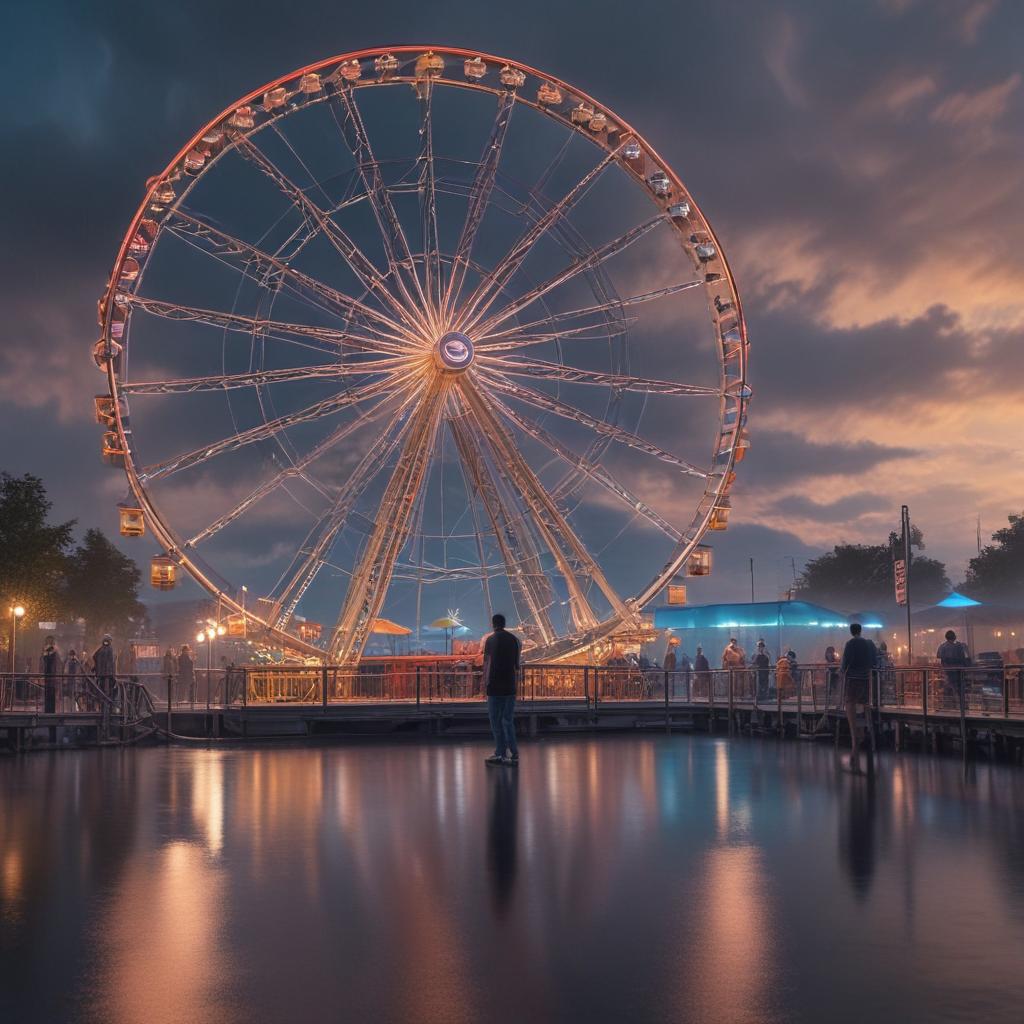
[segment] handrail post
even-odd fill
[[[326,711],[328,703],[328,668],[326,664],[322,666],[321,673],[321,683],[322,691],[321,696],[322,704],[322,708]]]
[[[173,674],[169,674],[167,680],[167,703],[166,730],[168,734],[168,742],[169,742],[173,731],[172,726],[172,716],[173,694],[174,678]]]
[[[416,669],[416,684],[415,682],[416,704],[417,708],[419,708],[421,704],[421,666],[417,664]]]
[[[670,721],[669,698],[669,671],[664,669],[664,698],[665,720],[665,726],[666,734],[671,734]]]
[[[921,673],[922,714],[923,718],[923,747],[927,751],[928,733],[928,714],[927,691],[928,690],[927,669],[923,669]]]
[[[1009,696],[1008,692],[1009,676],[1007,667],[1004,665],[1002,669],[1002,687],[1003,709],[1003,715],[1004,721],[1009,719]]]
[[[796,670],[797,706],[798,717],[797,720],[797,733],[798,739],[803,733],[802,702],[802,693],[804,673],[804,669],[798,667]]]
[[[714,693],[717,670],[710,670],[708,674],[708,731],[713,733],[715,724],[714,719]]]
[[[588,710],[590,705],[589,680],[589,666],[585,665],[583,671],[583,681],[585,705]]]
[[[962,756],[962,762],[966,773],[967,766],[967,741],[966,718],[965,697],[966,681],[964,669],[960,669],[956,675],[958,683],[960,725]]]
[[[776,673],[775,683],[776,693],[777,717],[777,733],[780,738],[784,737],[784,725],[782,711],[782,700],[781,685],[777,671]]]
[[[728,702],[728,731],[729,735],[733,735],[734,731],[734,701],[735,679],[735,671],[730,668],[729,673]]]

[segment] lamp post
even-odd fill
[[[226,628],[223,624],[210,622],[202,631],[198,633],[196,638],[198,644],[206,643],[207,659],[206,673],[207,689],[207,707],[210,708],[213,651],[215,639],[226,634]]]
[[[11,620],[10,659],[9,669],[13,678],[15,671],[16,633],[18,620],[22,618],[25,614],[25,608],[20,604],[14,604],[10,606]]]

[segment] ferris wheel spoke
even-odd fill
[[[511,376],[520,376],[599,386],[619,391],[629,391],[647,394],[659,394],[681,396],[721,396],[721,389],[634,376],[586,370],[543,360],[506,359],[498,357],[480,356],[481,363]]]
[[[410,419],[409,427],[395,469],[382,498],[374,529],[368,538],[351,576],[345,598],[329,647],[340,664],[347,664],[357,660],[362,654],[374,619],[380,614],[398,556],[407,541],[424,480],[429,467],[447,399],[448,383],[442,380],[432,384]]]
[[[227,526],[263,498],[270,494],[286,481],[302,475],[306,469],[338,444],[362,427],[374,421],[389,412],[397,396],[393,395],[378,396],[373,408],[360,410],[355,418],[337,428],[297,461],[286,466],[251,492],[226,513],[188,540],[186,547],[194,547]]]
[[[630,229],[615,239],[575,261],[562,270],[501,309],[484,323],[480,333],[484,334],[501,324],[556,288],[570,281],[583,273],[593,270],[625,250],[664,222],[667,218],[662,213]],[[479,321],[479,316],[462,330],[473,331]]]
[[[355,160],[358,173],[367,192],[367,196],[379,227],[387,259],[394,272],[395,281],[411,310],[422,309],[428,322],[433,312],[423,291],[407,239],[380,170],[380,165],[375,156],[351,86],[340,82],[336,95],[343,108],[343,118],[338,123],[343,137]],[[406,277],[411,281],[419,301],[419,306],[406,287]]]
[[[488,375],[486,387],[497,390],[524,403],[586,426],[598,433],[674,466],[685,474],[706,480],[708,474],[704,471],[641,437],[636,434],[597,418],[560,400],[515,383],[498,374]]]
[[[384,313],[293,268],[281,260],[257,247],[231,236],[198,217],[179,208],[170,215],[166,223],[172,232],[217,259],[237,268],[245,276],[252,276],[250,267],[255,267],[260,275],[259,283],[280,282],[287,285],[296,296],[307,301],[316,300],[315,306],[347,319],[353,316],[382,326],[390,336],[400,336],[413,346],[419,336],[406,325],[392,319]]]
[[[132,307],[165,319],[194,322],[247,334],[266,334],[302,337],[321,341],[330,346],[331,355],[336,355],[339,349],[347,347],[363,352],[386,352],[393,355],[410,357],[416,350],[400,336],[367,334],[339,330],[313,325],[289,323],[189,306],[134,295],[125,297]],[[288,337],[278,339],[288,341]]]
[[[495,118],[470,190],[466,215],[453,258],[443,304],[443,311],[446,316],[458,299],[470,261],[474,244],[489,203],[496,179],[502,151],[515,102],[515,95],[512,90],[503,92],[498,102]]]
[[[420,128],[421,138],[419,158],[420,170],[418,185],[421,215],[425,290],[431,307],[437,312],[441,309],[441,279],[440,248],[437,217],[437,193],[433,143],[433,120],[432,113],[434,89],[434,80],[428,77],[422,85],[422,95],[420,101]]]
[[[693,280],[622,298],[617,298],[590,306],[556,313],[542,319],[500,330],[477,334],[476,347],[482,350],[505,348],[506,342],[501,339],[509,339],[513,344],[517,338],[548,337],[562,337],[569,333],[556,331],[549,335],[529,335],[531,331],[569,320],[578,319],[610,311],[617,311],[704,285],[704,280]],[[621,319],[611,321],[612,324],[633,322]],[[607,321],[601,321],[593,326],[603,327]],[[584,329],[575,327],[576,331]]]
[[[637,318],[616,318],[600,322],[548,332],[530,333],[511,332],[499,340],[478,345],[477,350],[481,356],[495,356],[525,348],[570,338],[587,341],[608,341],[613,338],[626,335],[630,326],[637,322]]]
[[[625,606],[573,530],[563,517],[556,504],[521,454],[512,435],[497,417],[484,395],[470,382],[461,388],[467,405],[492,446],[499,446],[496,455],[504,460],[505,468],[528,507],[565,581],[570,597],[570,609],[575,627],[581,630],[593,628],[598,620],[588,602],[577,574],[583,576],[598,587],[617,614],[626,614]]]
[[[553,205],[548,208],[520,238],[512,248],[498,263],[472,293],[460,314],[458,330],[468,330],[473,328],[486,312],[489,304],[509,282],[539,240],[579,201],[608,166],[616,160],[618,151],[609,154]]]
[[[457,416],[452,416],[448,423],[459,458],[459,467],[471,515],[474,531],[481,585],[484,601],[486,621],[490,621],[494,609],[490,589],[490,574],[484,546],[484,537],[477,505],[474,495],[479,496],[482,489],[471,474],[460,448],[454,425]],[[522,619],[520,604],[513,598],[517,612]],[[496,537],[500,534],[492,519],[492,527]],[[511,568],[506,573],[511,578]]]
[[[391,457],[411,427],[411,418],[406,415],[409,407],[419,395],[418,389],[408,396],[383,432],[374,442],[340,489],[331,506],[311,529],[288,569],[282,575],[274,589],[276,595],[269,618],[280,629],[284,629],[291,620],[300,601],[323,567],[338,534],[350,516],[359,498]]]
[[[120,386],[120,392],[131,395],[145,395],[209,392],[275,384],[280,383],[324,379],[328,380],[346,376],[370,376],[392,371],[405,364],[405,360],[385,359],[349,365],[333,364],[235,374],[132,382],[125,383]]]
[[[451,419],[450,424],[460,461],[470,492],[479,499],[490,522],[506,571],[506,575],[518,615],[525,621],[528,615],[542,643],[551,643],[557,635],[548,611],[556,604],[550,579],[544,571],[530,525],[522,514],[512,514],[502,496],[498,478],[490,471],[476,432],[464,416]],[[482,551],[480,557],[481,566],[485,565]]]
[[[537,442],[616,496],[633,512],[640,515],[677,543],[682,540],[682,534],[672,525],[616,479],[604,466],[576,453],[532,420],[520,414],[492,394],[490,400],[494,406],[504,417]]]
[[[236,140],[237,151],[262,171],[295,206],[307,224],[318,229],[339,254],[362,285],[412,329],[426,327],[426,321],[418,314],[416,305],[410,300],[406,306],[390,289],[384,277],[373,262],[341,227],[307,196],[304,190],[290,180],[250,138],[239,135]],[[400,276],[395,274],[396,286],[409,298]],[[392,266],[396,266],[389,251],[388,256]]]
[[[140,474],[140,480],[146,484],[206,462],[215,457],[275,436],[290,427],[333,414],[391,390],[404,379],[409,379],[407,374],[403,377],[393,375],[384,380],[361,386],[323,400],[291,413],[276,418],[236,434],[154,465],[145,467]]]

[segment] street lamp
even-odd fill
[[[16,633],[17,623],[25,614],[25,608],[20,604],[15,604],[10,607],[11,619],[10,660],[10,672],[13,677],[15,669]]]
[[[215,624],[210,619],[208,624],[202,631],[197,634],[197,643],[206,644],[207,658],[206,674],[207,678],[207,706],[209,709],[211,694],[212,665],[214,642],[217,637],[225,635],[226,627],[222,624]]]

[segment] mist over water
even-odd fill
[[[524,744],[520,770],[484,767],[485,743],[380,742],[301,746],[147,749],[41,754],[0,762],[0,1020],[15,1022],[262,1022],[320,1020],[461,1022],[652,1021],[1019,1021],[1024,982],[1019,966],[1024,940],[1024,795],[1016,769],[978,765],[964,782],[958,761],[884,755],[876,782],[837,771],[830,746],[678,735],[551,739]]]

